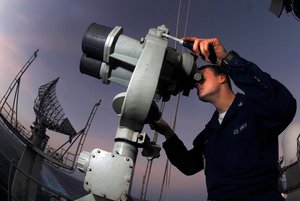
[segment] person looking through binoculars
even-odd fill
[[[193,37],[184,37],[184,41],[193,41],[193,51],[205,61],[211,64],[200,67],[203,79],[195,85],[199,99],[204,102],[208,102],[214,105],[216,109],[206,126],[194,140],[192,149],[188,150],[183,143],[163,118],[150,123],[150,127],[165,136],[166,140],[163,144],[167,156],[173,165],[186,175],[192,175],[202,170],[205,170],[208,200],[217,201],[283,201],[278,188],[278,135],[288,126],[295,116],[296,108],[296,100],[286,87],[267,73],[262,71],[257,65],[243,58],[234,51],[227,51],[217,38],[205,39]],[[240,90],[245,94],[233,92],[229,77]],[[210,57],[213,51],[216,61],[212,64]]]

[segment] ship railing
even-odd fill
[[[12,127],[16,129],[24,138],[28,140],[30,139],[32,134],[30,130],[29,130],[20,123],[17,119],[16,114],[17,114],[10,105],[6,102],[3,105],[1,112],[2,115],[6,120],[8,122],[12,125]]]
[[[18,199],[13,196],[12,191],[13,180],[14,176],[17,171],[21,173],[27,180],[37,185],[38,192],[37,196],[41,196],[43,199],[59,201],[70,201],[75,199],[71,198],[67,195],[65,195],[55,189],[45,185],[43,183],[32,177],[20,169],[18,168],[17,164],[14,160],[10,160],[4,156],[0,153],[2,155],[2,159],[6,160],[9,165],[9,169],[7,181],[7,185],[5,186],[0,185],[0,191],[3,197],[7,198],[7,201],[19,201]]]
[[[3,119],[6,123],[6,127],[8,127],[9,133],[10,133],[19,139],[20,136],[26,140],[27,141],[31,143],[30,138],[31,140],[32,132],[30,131],[17,120],[16,113],[10,105],[6,102],[5,102],[1,110],[1,116],[5,119]],[[61,163],[50,163],[58,167],[60,167],[61,166],[55,164],[64,164],[64,168],[67,168],[68,171],[74,171],[74,166],[77,155],[70,152],[66,149],[62,148],[56,149],[47,145],[44,152],[53,158],[60,162]],[[17,132],[12,132],[12,130],[14,130]]]
[[[64,148],[56,149],[48,145],[47,145],[45,149],[45,153],[69,167],[68,169],[70,170],[74,170],[74,163],[77,157],[78,156],[74,154],[70,152],[69,152],[65,149]]]

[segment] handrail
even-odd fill
[[[6,102],[3,105],[0,116],[1,116],[6,124],[6,127],[10,134],[19,139],[24,143],[27,144],[31,144],[31,140],[32,132],[30,131],[24,126],[20,122],[13,118],[15,112],[11,106]],[[63,155],[63,157],[62,161],[64,165],[68,167],[68,170],[73,170],[74,168],[74,160],[75,162],[77,156],[71,152],[67,152],[69,153]],[[47,145],[45,152],[46,154],[49,153],[53,152],[55,149]],[[60,152],[61,154],[67,150],[61,149]],[[18,136],[14,133],[20,134],[20,136]],[[24,139],[22,139],[18,138],[20,137]],[[15,128],[15,132],[14,131],[13,131]]]
[[[11,117],[13,117],[15,113],[15,112],[11,106],[6,102],[5,102],[1,111],[1,113],[6,120],[8,122],[24,137],[28,140],[29,140],[32,134],[31,131],[30,131],[18,121]]]
[[[67,201],[71,201],[73,199],[66,195],[64,195],[56,190],[43,184],[23,171],[24,170],[19,169],[17,165],[14,160],[11,160],[9,159],[4,155],[0,153],[4,158],[10,165],[9,171],[8,182],[7,182],[8,184],[7,189],[3,188],[2,189],[7,193],[8,201],[16,201],[18,200],[11,195],[11,190],[13,178],[13,173],[14,171],[18,171],[28,179],[44,189],[45,189],[45,193],[46,191],[50,192],[59,198],[63,198],[67,200]]]

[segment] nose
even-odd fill
[[[195,83],[195,88],[198,90],[204,87],[201,85],[204,83]]]
[[[196,82],[195,83],[196,88],[197,87],[204,84],[205,80],[205,78],[203,76],[202,79],[200,81]]]

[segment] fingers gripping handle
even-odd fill
[[[216,64],[217,60],[216,54],[212,45],[210,43],[209,48],[209,55],[208,59],[209,59],[211,63]],[[193,51],[193,47],[194,41],[183,41],[182,45],[188,49],[192,51]],[[202,54],[200,50],[200,56],[204,59],[203,55]]]
[[[163,33],[163,36],[169,39],[171,39],[177,42],[182,45],[186,48],[194,52],[193,49],[194,41],[185,41],[181,39],[175,37],[167,34],[165,33]],[[217,59],[216,54],[212,45],[210,43],[209,48],[209,55],[208,59],[209,59],[211,63],[215,64],[217,63]],[[203,55],[201,54],[201,50],[200,52],[200,56],[204,59]]]

